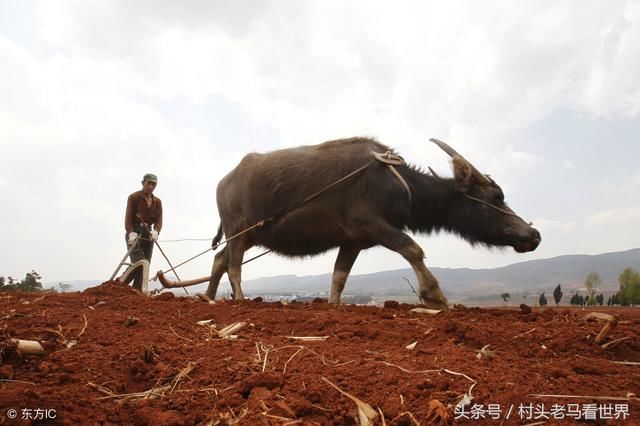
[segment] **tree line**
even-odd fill
[[[26,292],[39,291],[43,290],[41,281],[42,277],[39,273],[33,270],[25,274],[25,278],[21,280],[17,280],[10,276],[6,278],[4,276],[0,276],[0,292],[13,291],[22,291]]]
[[[563,293],[561,288],[561,284],[558,284],[553,293],[553,297],[556,304],[556,306],[558,306],[563,297]],[[540,307],[541,306],[546,306],[547,304],[547,299],[545,295],[545,291],[540,295],[539,300]]]
[[[25,278],[21,280],[16,279],[10,276],[7,277],[0,275],[0,292],[16,291],[27,292],[34,292],[43,291],[42,282],[42,276],[34,270],[25,274]],[[64,292],[70,290],[72,286],[66,283],[58,283],[58,289],[51,289],[54,291],[58,290]]]
[[[619,305],[624,306],[633,306],[640,305],[640,272],[629,267],[624,269],[622,273],[618,276],[619,289],[616,293],[608,297],[606,304],[609,306]],[[602,280],[597,273],[592,272],[587,275],[584,282],[586,294],[584,295],[575,292],[570,300],[570,305],[583,306],[605,305],[603,292],[598,293]],[[559,283],[553,294],[557,306],[562,298],[561,286]],[[539,298],[539,306],[546,306],[548,302],[544,291]]]

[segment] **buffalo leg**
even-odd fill
[[[424,304],[434,309],[448,310],[448,302],[441,290],[436,279],[428,268],[427,268],[422,259],[411,264],[419,280],[420,286],[419,294]],[[416,248],[422,253],[422,249],[414,242]],[[423,259],[424,254],[421,254]]]
[[[422,301],[426,306],[436,309],[448,310],[448,302],[446,298],[439,287],[437,280],[424,264],[424,252],[414,240],[401,231],[385,223],[367,224],[368,235],[375,235],[377,242],[385,247],[402,255],[411,265],[419,281],[419,294]]]
[[[228,256],[227,273],[231,284],[234,300],[242,300],[244,297],[241,287],[241,269],[245,250],[247,249],[245,245],[244,239],[240,238],[229,242],[227,247],[228,249]]]
[[[329,300],[329,303],[340,304],[341,294],[352,267],[361,249],[351,247],[341,246],[338,253],[333,272],[331,292]]]
[[[212,266],[211,275],[208,287],[206,291],[206,295],[212,299],[216,299],[215,298],[220,281],[225,272],[227,272],[228,258],[228,251],[226,245],[220,252],[215,255],[214,262]]]

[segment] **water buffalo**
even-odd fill
[[[264,154],[252,153],[245,156],[236,167],[219,182],[217,189],[217,201],[221,222],[214,244],[220,241],[223,234],[229,239],[227,245],[216,255],[210,276],[190,281],[170,282],[159,273],[160,281],[167,287],[179,287],[209,281],[207,296],[214,298],[221,278],[226,271],[231,282],[234,299],[242,299],[241,268],[244,253],[252,246],[264,246],[279,254],[294,257],[319,254],[335,247],[339,249],[333,272],[330,303],[338,304],[350,271],[360,251],[380,245],[400,254],[409,262],[418,278],[420,298],[428,307],[447,310],[447,301],[434,277],[425,265],[423,250],[406,232],[430,233],[441,230],[456,234],[473,244],[492,246],[511,246],[518,252],[534,251],[541,241],[540,233],[514,213],[505,203],[501,188],[445,143],[431,139],[452,157],[454,178],[437,177],[401,161],[391,169],[385,162],[375,160],[372,152],[393,154],[387,158],[398,158],[390,148],[372,139],[357,137],[331,141],[316,145],[279,150]],[[358,170],[349,179],[340,180]],[[255,224],[261,225],[240,233]]]

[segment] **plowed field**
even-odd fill
[[[383,307],[345,305],[336,307],[320,301],[311,304],[217,301],[214,305],[196,298],[175,297],[169,292],[149,299],[120,284],[108,282],[83,292],[59,294],[0,293],[0,424],[109,424],[170,425],[224,424],[258,425],[265,424],[361,424],[356,403],[345,392],[370,405],[377,415],[372,424],[622,424],[640,424],[640,310],[629,308],[599,309],[617,317],[618,325],[604,342],[625,338],[606,348],[594,342],[604,323],[582,319],[589,309],[535,308],[529,314],[517,307],[488,309],[459,307],[447,313],[430,314],[410,312],[415,306],[391,303]],[[45,349],[44,355],[29,355],[16,350],[14,339],[39,341]],[[218,331],[238,322],[232,338],[221,338]]]

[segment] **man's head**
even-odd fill
[[[143,186],[143,191],[146,193],[152,193],[155,188],[157,184],[157,176],[154,174],[148,173],[143,176],[142,184]]]
[[[157,184],[157,177],[156,175],[151,173],[148,173],[143,176],[142,184],[143,182],[143,184],[147,181]]]

